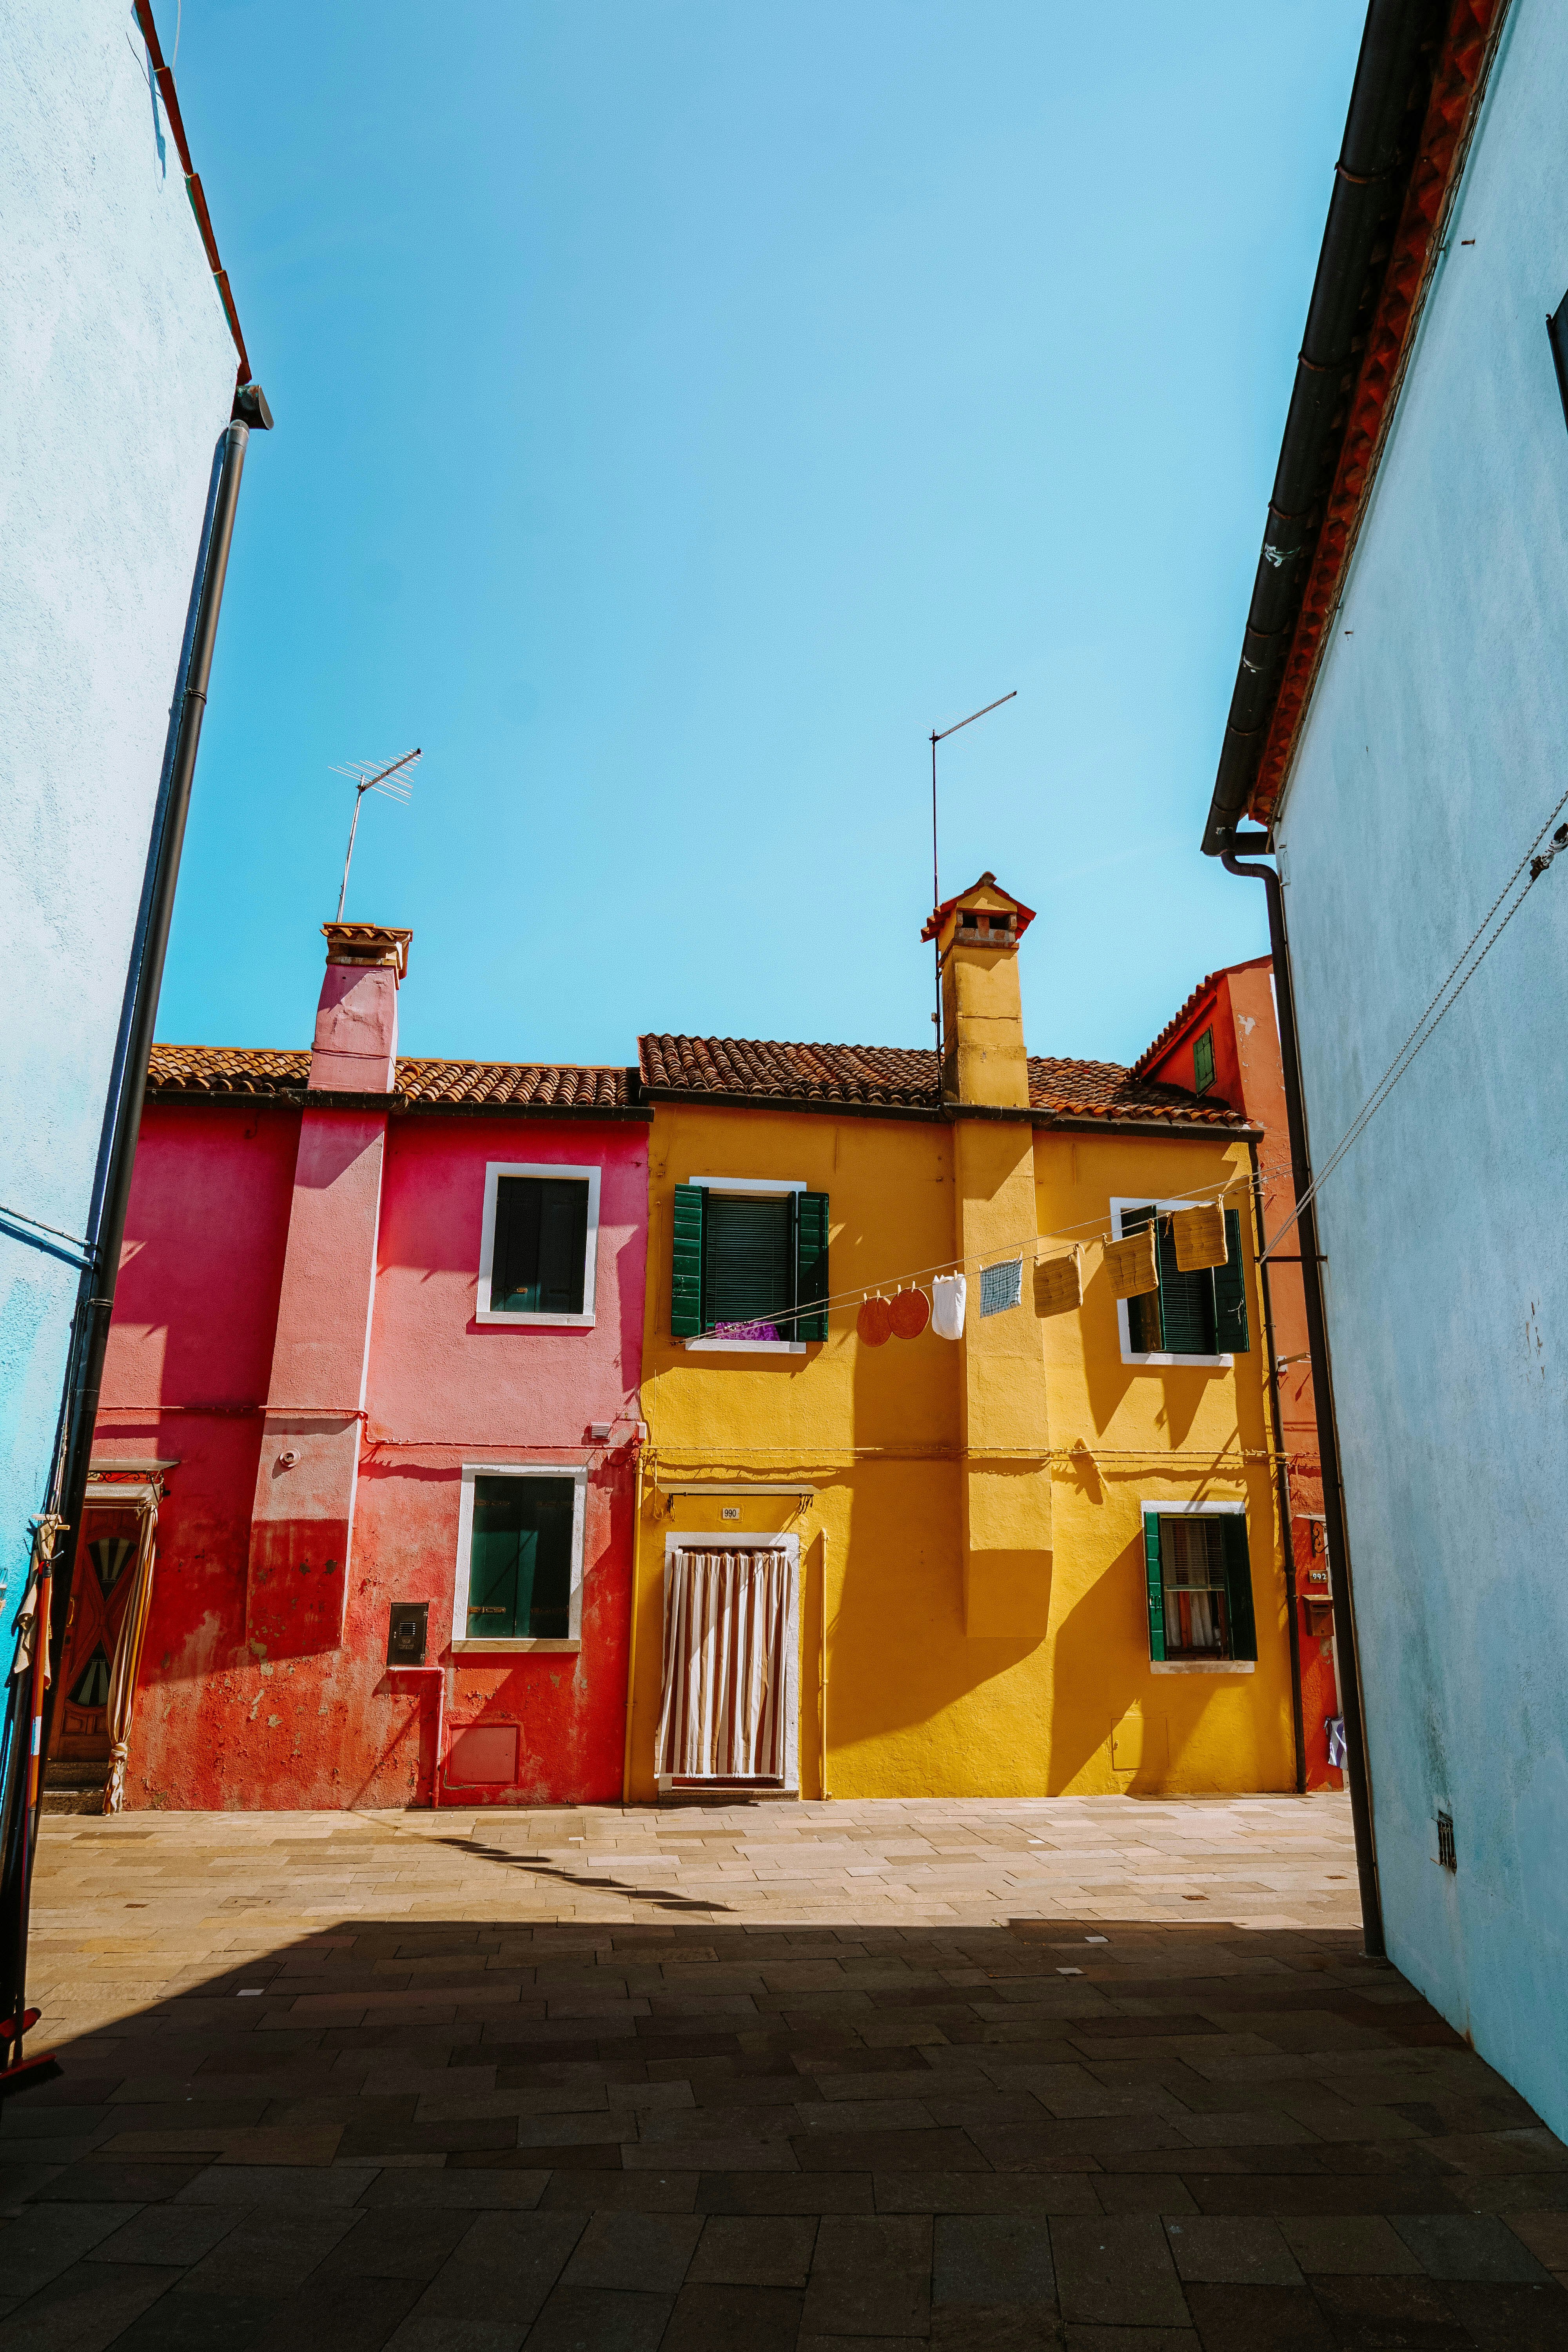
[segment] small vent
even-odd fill
[[[1440,1811],[1436,1816],[1437,1843],[1437,1858],[1441,1865],[1451,1871],[1457,1871],[1457,1854],[1453,1817],[1449,1812]]]

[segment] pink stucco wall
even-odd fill
[[[352,1399],[281,1397],[280,1367],[331,1360],[341,1377],[363,1339],[335,1325],[364,1306],[355,1284],[299,1285],[300,1221],[324,1215],[309,1191],[299,1111],[228,1101],[182,1107],[151,1102],[142,1123],[95,1456],[177,1459],[161,1516],[156,1580],[131,1747],[127,1802],[175,1807],[387,1806],[431,1801],[438,1676],[385,1667],[390,1604],[430,1602],[428,1662],[445,1670],[445,1752],[473,1724],[516,1728],[517,1772],[510,1786],[445,1788],[444,1801],[562,1802],[613,1800],[620,1794],[647,1217],[647,1126],[634,1121],[411,1112],[386,1118],[377,1202],[351,1179],[336,1210],[352,1249],[367,1214],[374,1222],[374,1272],[351,1543],[341,1601],[297,1640],[279,1639],[257,1606],[254,1500],[270,1478],[275,1418],[262,1444],[267,1401],[325,1406]],[[581,1652],[454,1657],[451,1649],[461,1465],[533,1461],[588,1466]],[[498,1160],[601,1167],[595,1324],[590,1330],[481,1325],[475,1318],[485,1166]],[[364,1128],[365,1112],[311,1108],[307,1118]],[[608,1444],[591,1439],[593,1423],[615,1424]]]

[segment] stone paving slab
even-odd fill
[[[32,1985],[64,2075],[0,2108],[0,2347],[396,2347],[396,2352],[841,2352],[895,2345],[959,2352],[1174,2352],[1568,2347],[1568,2151],[1394,1971],[1361,1957],[1348,1812],[1339,1798],[1150,1802],[1114,1798],[960,1804],[902,1802],[681,1809],[49,1818],[39,1861]]]

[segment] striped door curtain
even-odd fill
[[[793,1615],[793,1565],[785,1550],[680,1550],[671,1552],[666,1570],[662,1705],[658,1744],[658,1771],[672,1779],[784,1781],[790,1729],[785,1719],[787,1644]]]

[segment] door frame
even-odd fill
[[[661,1602],[660,1716],[663,1708],[664,1682],[663,1630],[672,1555],[677,1551],[699,1549],[712,1551],[784,1551],[789,1566],[789,1594],[786,1614],[784,1711],[785,1728],[784,1777],[779,1782],[655,1773],[656,1790],[660,1802],[693,1801],[725,1792],[750,1799],[799,1799],[799,1665],[801,1584],[800,1538],[797,1532],[734,1538],[708,1530],[669,1530],[665,1535]]]

